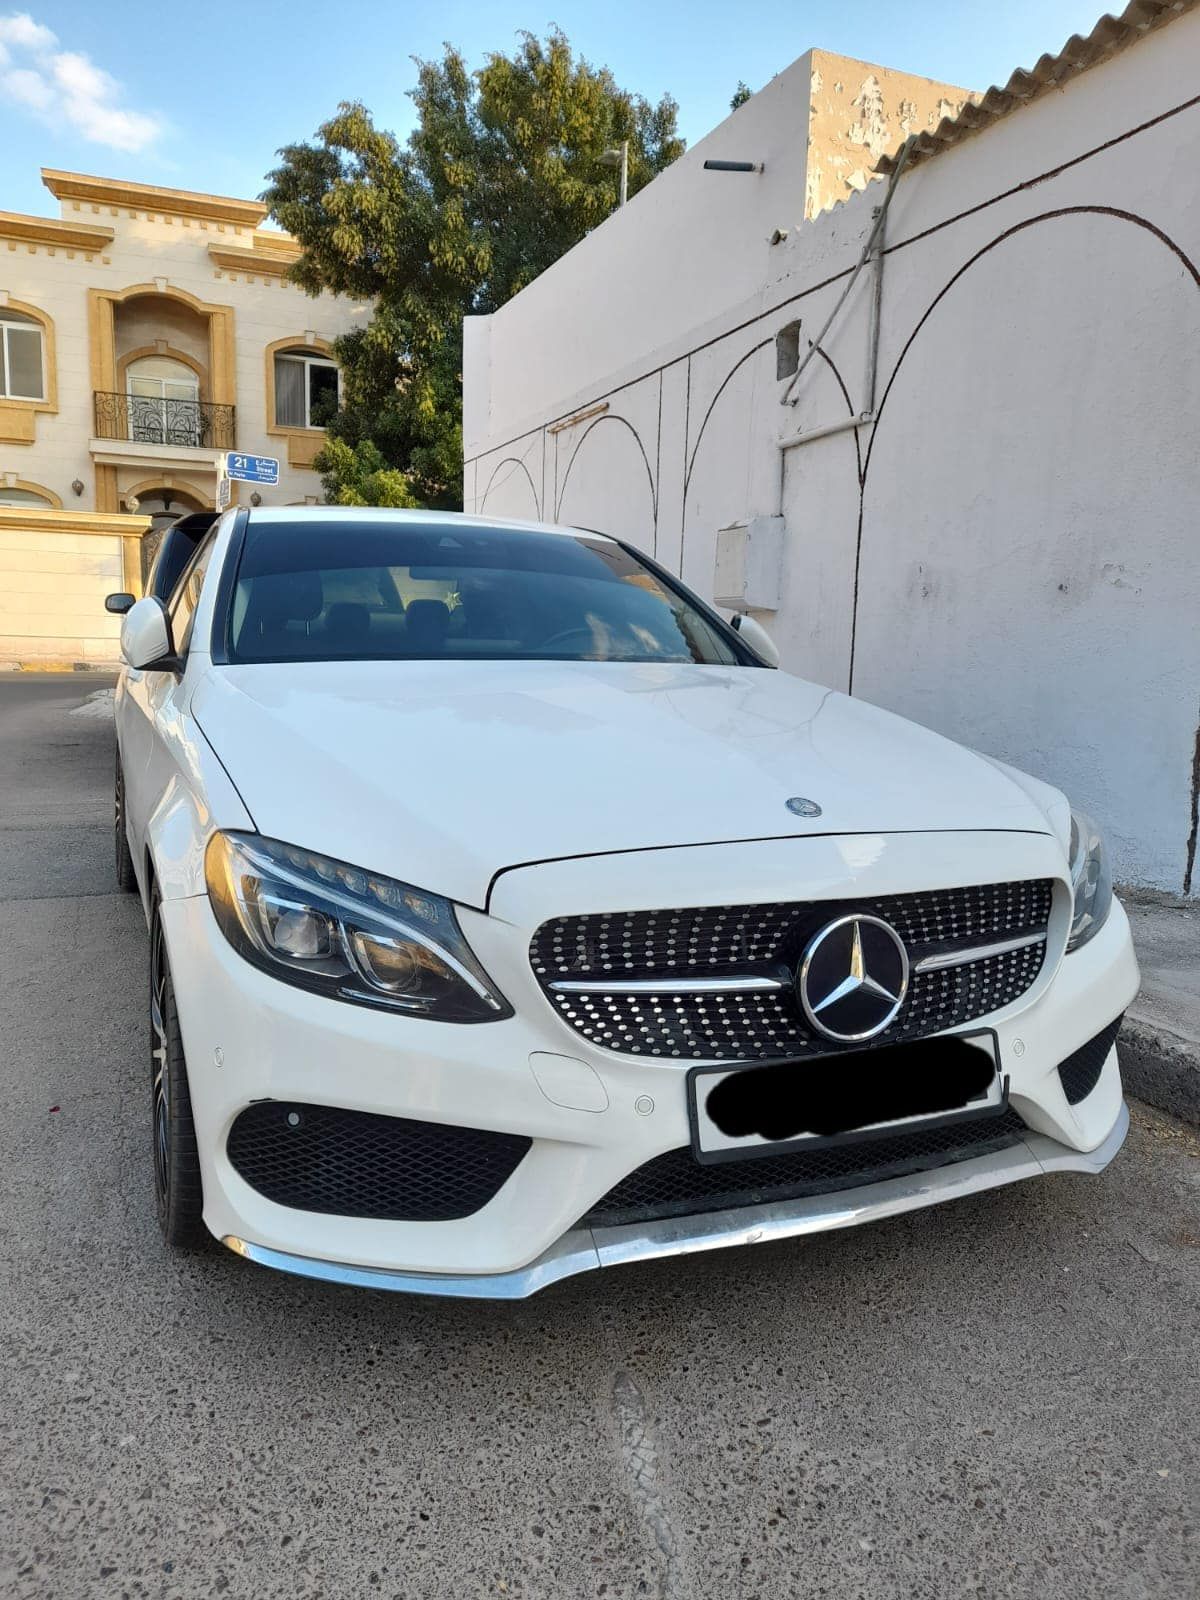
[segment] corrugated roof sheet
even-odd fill
[[[1043,55],[1031,70],[1016,69],[1004,87],[993,86],[978,100],[968,103],[956,117],[944,119],[934,130],[921,133],[912,140],[906,164],[907,168],[949,147],[1106,60],[1155,29],[1194,9],[1200,0],[1135,0],[1117,17],[1105,14],[1085,38],[1074,34],[1056,55]],[[875,170],[884,175],[892,173],[900,154],[900,149],[878,161]]]

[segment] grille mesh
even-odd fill
[[[539,979],[599,977],[605,974],[677,976],[689,970],[708,971],[788,960],[818,926],[852,910],[878,916],[889,922],[916,956],[915,946],[983,943],[1046,927],[1050,914],[1052,880],[1030,880],[861,900],[769,904],[586,915],[555,919],[540,926],[532,941],[531,958]]]
[[[689,1146],[673,1150],[643,1165],[614,1186],[581,1220],[588,1226],[609,1226],[757,1204],[856,1187],[890,1177],[935,1168],[1016,1144],[1026,1130],[1020,1116],[1010,1108],[999,1116],[964,1120],[957,1123],[887,1136],[709,1165],[696,1162]]]
[[[790,983],[784,989],[713,994],[624,994],[614,990],[581,995],[556,993],[551,986],[556,979],[589,980],[720,975],[725,971],[791,976],[809,939],[825,923],[852,910],[882,917],[901,934],[914,965],[924,955],[1046,930],[1051,906],[1052,880],[1033,880],[872,899],[601,914],[559,918],[541,925],[534,936],[530,954],[535,976],[564,1020],[592,1043],[623,1053],[683,1059],[747,1060],[830,1052],[831,1042],[814,1034],[804,1018]],[[914,975],[903,1011],[878,1042],[892,1043],[974,1020],[1010,1003],[1031,986],[1041,970],[1046,947],[1040,944],[956,967]]]
[[[1118,1035],[1123,1019],[1122,1015],[1062,1062],[1058,1069],[1067,1101],[1072,1105],[1078,1104],[1092,1093],[1098,1082],[1109,1052]]]
[[[528,1151],[532,1140],[520,1136],[423,1122],[317,1105],[264,1102],[246,1108],[233,1123],[226,1146],[230,1161],[241,1177],[261,1194],[279,1204],[303,1210],[350,1217],[410,1221],[440,1221],[468,1217],[491,1200]]]

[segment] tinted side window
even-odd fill
[[[172,627],[172,636],[177,654],[185,654],[189,646],[193,617],[199,599],[208,565],[215,543],[215,536],[210,534],[198,550],[192,563],[185,571],[168,605]]]
[[[155,595],[166,603],[170,598],[185,567],[195,553],[200,537],[192,537],[179,529],[169,529],[165,535],[148,578],[147,593]]]
[[[179,578],[205,536],[216,522],[219,514],[215,511],[205,511],[186,515],[169,526],[164,533],[148,573],[146,592],[166,602],[172,594]]]

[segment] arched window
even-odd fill
[[[35,319],[0,304],[0,398],[42,401],[46,399],[45,370],[42,327]]]
[[[49,494],[25,488],[9,487],[0,482],[0,507],[30,507],[43,510],[55,508],[55,502]]]
[[[192,446],[199,445],[201,428],[199,379],[195,371],[183,362],[169,356],[150,355],[131,362],[127,370],[127,389],[130,420],[129,438],[137,441]]]
[[[274,426],[323,429],[337,409],[340,395],[340,376],[335,362],[320,352],[298,346],[275,352],[274,358]]]

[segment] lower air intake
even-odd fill
[[[753,1205],[858,1187],[888,1178],[935,1168],[1014,1145],[1027,1130],[1021,1118],[1010,1108],[1000,1115],[968,1119],[939,1127],[722,1163],[702,1164],[696,1161],[689,1146],[670,1151],[638,1168],[610,1190],[581,1221],[588,1226],[611,1226]]]
[[[1092,1093],[1098,1082],[1110,1050],[1116,1039],[1123,1020],[1122,1015],[1062,1062],[1058,1069],[1066,1098],[1070,1105],[1079,1104]]]
[[[446,1221],[470,1216],[489,1202],[512,1174],[532,1144],[528,1137],[384,1116],[334,1107],[271,1101],[252,1105],[239,1114],[228,1136],[227,1151],[232,1166],[250,1186],[274,1203],[301,1210],[357,1218],[402,1221]]]

